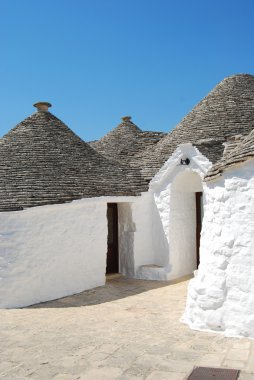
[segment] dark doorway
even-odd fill
[[[197,266],[197,268],[200,262],[200,236],[202,227],[203,211],[203,207],[202,192],[197,192],[195,193],[196,195],[196,248]]]
[[[106,273],[109,274],[114,273],[118,273],[119,269],[119,265],[118,242],[118,211],[117,204],[115,203],[108,203],[107,206],[108,231],[108,239],[107,244],[108,248],[107,255],[107,260]]]

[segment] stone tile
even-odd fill
[[[248,372],[252,373],[253,372],[254,374],[254,357],[252,356],[251,356],[248,361],[247,365],[245,366],[245,370]]]
[[[148,368],[145,368],[136,364],[132,364],[134,365],[129,366],[124,373],[125,376],[133,377],[141,377],[143,379],[152,371]]]
[[[250,374],[242,372],[240,374],[239,380],[254,380],[254,374]]]
[[[144,355],[137,359],[135,363],[139,366],[151,369],[157,369],[170,372],[184,372],[189,371],[192,367],[193,369],[193,362],[187,362],[186,360],[180,361],[182,360],[169,359],[165,357],[160,357],[153,355]]]
[[[248,360],[249,354],[249,350],[247,349],[231,349],[227,354],[227,359],[229,360],[246,361]]]
[[[143,376],[139,376],[129,375],[124,374],[120,375],[120,376],[115,379],[117,380],[143,380],[144,378]]]
[[[114,352],[121,347],[122,346],[120,346],[116,344],[113,344],[105,343],[101,345],[98,349],[99,352],[107,353],[110,354]]]
[[[98,361],[98,362],[106,359],[109,355],[109,354],[101,352],[97,351],[99,352],[95,352],[88,356],[90,362]]]
[[[223,366],[226,367],[234,369],[240,369],[240,370],[244,368],[245,368],[245,362],[236,360],[226,360],[223,362]]]
[[[148,380],[182,380],[186,379],[186,374],[182,373],[172,372],[154,371],[145,379]]]
[[[88,370],[83,374],[80,375],[80,380],[112,380],[117,379],[118,376],[122,373],[121,369],[112,367],[106,367],[102,368],[92,368]]]
[[[251,341],[243,339],[240,339],[240,340],[234,343],[232,348],[235,349],[250,349],[251,347]]]
[[[74,375],[66,374],[62,373],[64,374],[58,374],[54,376],[53,376],[52,380],[76,380],[80,379],[80,376]]]
[[[217,354],[213,354],[214,353],[210,354],[206,354],[201,357],[200,360],[197,361],[197,366],[209,366],[214,367],[212,366],[218,367],[222,365],[224,355]]]

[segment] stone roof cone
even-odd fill
[[[219,177],[222,173],[226,169],[246,161],[249,159],[254,158],[254,128],[248,135],[244,137],[240,135],[238,135],[231,139],[231,145],[235,147],[230,149],[225,149],[223,156],[218,162],[214,164],[207,174],[205,178],[207,181],[215,179]]]
[[[141,151],[145,150],[149,146],[154,146],[161,138],[165,136],[165,133],[148,131],[146,132],[142,131],[137,125],[133,123],[130,116],[123,116],[120,124],[115,128],[99,140],[91,143],[92,147],[107,158],[121,162],[124,162],[130,164],[135,155]]]
[[[73,132],[60,120],[48,111],[49,103],[45,102],[40,102],[35,104],[38,110],[19,124],[8,133],[0,139],[0,211],[17,210],[22,208],[49,204],[69,202],[75,199],[108,195],[138,195],[143,189],[144,183],[138,171],[123,168],[120,164],[112,163],[93,149]]]
[[[153,151],[147,150],[139,157],[140,167],[145,178],[151,179],[170,156],[180,143],[190,142],[197,146],[199,150],[213,162],[217,161],[221,158],[224,148],[223,143],[229,136],[240,134],[247,135],[253,129],[254,123],[254,76],[246,74],[239,74],[224,79],[199,103],[192,110],[170,133],[156,145]]]

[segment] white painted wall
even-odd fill
[[[152,229],[152,199],[151,195],[147,193],[143,193],[141,197],[132,205],[133,219],[135,223],[134,248],[135,272],[135,277],[138,278],[142,278],[142,276],[140,277],[139,270],[140,266],[144,265],[148,265],[154,262],[154,258],[155,252],[153,248],[153,237],[151,233]]]
[[[0,213],[0,307],[15,307],[24,306],[72,294],[104,284],[105,278],[107,236],[106,203],[89,200],[83,200],[67,204],[32,208],[22,211]]]
[[[25,306],[77,293],[81,291],[103,285],[105,281],[108,227],[107,222],[107,203],[118,203],[120,272],[131,277],[135,277],[138,267],[143,264],[154,262],[154,254],[151,233],[151,195],[146,193],[139,197],[103,197],[76,201],[67,204],[36,207],[21,211],[0,213],[0,307],[16,307]]]
[[[152,200],[150,201],[151,217],[150,234],[148,231],[146,236],[150,235],[152,239],[152,253],[149,257],[155,261],[149,263],[161,266],[158,268],[154,267],[148,268],[141,268],[138,272],[139,278],[150,278],[160,280],[171,280],[192,272],[196,265],[196,247],[195,238],[196,234],[195,195],[195,191],[202,191],[202,180],[205,174],[211,166],[211,162],[198,151],[198,149],[189,144],[181,144],[153,179],[150,184],[149,193]],[[190,166],[179,165],[181,158],[185,159],[187,156],[190,160]]]
[[[133,221],[132,210],[132,203],[123,202],[125,203],[118,203],[118,214],[119,236],[119,269],[120,273],[128,276],[133,277],[135,273],[134,250],[134,235],[136,231],[136,225]]]
[[[183,320],[191,327],[195,329],[200,329],[220,331],[230,336],[248,336],[254,338],[254,202],[254,159],[224,172],[222,178],[212,182],[208,182],[205,187],[206,201],[201,239],[201,245],[200,266],[195,278],[189,284],[187,304]]]
[[[197,269],[196,246],[196,198],[195,193],[203,190],[200,176],[188,168],[176,176],[171,186],[170,219],[169,230],[170,252],[170,265],[171,269],[170,273],[172,279],[190,274]]]

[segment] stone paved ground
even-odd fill
[[[194,366],[220,366],[242,369],[240,380],[254,380],[254,340],[225,338],[221,335],[194,331],[178,321],[184,309],[187,281],[173,284],[113,277],[108,281],[107,286],[84,292],[78,295],[22,309],[0,311],[1,330],[0,341],[0,379],[11,379],[98,380],[184,380]]]

